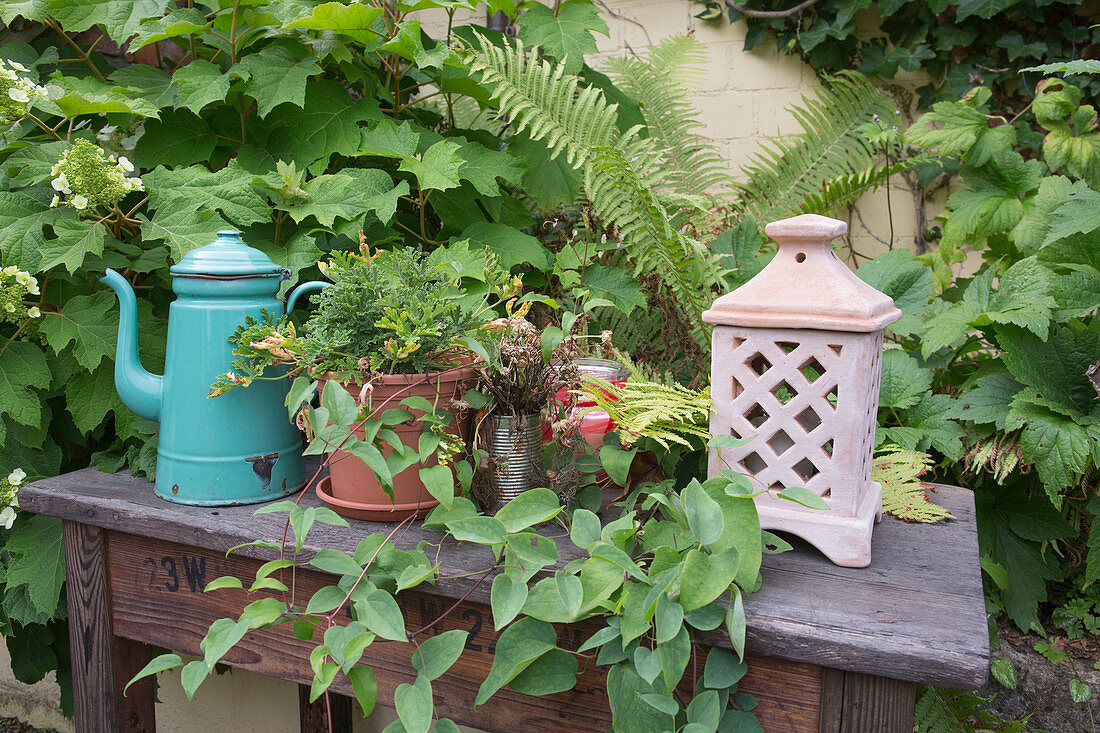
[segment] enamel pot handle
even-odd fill
[[[304,295],[320,290],[330,285],[332,283],[320,281],[311,281],[298,286],[291,291],[288,296],[286,306],[286,312],[289,314],[294,308],[299,298]]]

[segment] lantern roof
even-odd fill
[[[764,232],[780,245],[777,254],[765,268],[741,287],[718,298],[702,316],[704,321],[712,324],[768,328],[790,328],[858,332],[874,332],[898,320],[902,314],[891,298],[859,279],[833,251],[831,241],[848,232],[845,222],[813,214],[805,214],[767,224]]]

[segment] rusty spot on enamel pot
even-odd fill
[[[179,488],[178,484],[174,484],[171,489],[172,494],[177,496],[179,492]]]
[[[251,464],[254,472],[260,481],[263,490],[267,490],[270,484],[273,468],[279,457],[279,453],[275,452],[267,455],[251,457],[244,459]]]

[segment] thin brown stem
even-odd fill
[[[418,635],[429,630],[445,618],[468,598],[491,573],[500,565],[504,558],[496,562],[493,566],[486,570],[470,589],[449,608],[433,621],[420,629],[408,635],[410,639],[414,639]]]
[[[82,49],[61,27],[53,18],[47,17],[45,21],[48,26],[61,36],[66,43],[76,52],[79,58],[87,64],[99,81],[106,83],[107,79],[90,58],[89,54]]]
[[[748,17],[757,18],[783,18],[795,15],[815,4],[818,0],[805,0],[792,8],[780,11],[768,11],[751,9],[738,4],[730,0],[726,0],[726,4],[730,7]]]

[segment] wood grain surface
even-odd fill
[[[116,636],[112,626],[110,593],[105,545],[105,531],[95,527],[67,521],[63,525],[64,550],[66,561],[66,586],[74,697],[74,714],[78,733],[153,733],[156,728],[152,677],[137,683],[125,698],[116,693],[150,660],[152,651],[144,644]]]
[[[202,593],[202,588],[217,576],[232,575],[250,584],[260,561],[169,542],[112,532],[109,541],[112,610],[118,635],[185,653],[199,655],[199,644],[210,623],[221,617],[235,617],[246,603],[262,596],[229,589]],[[482,706],[474,707],[477,690],[491,668],[497,638],[490,609],[481,604],[465,602],[421,638],[458,628],[469,632],[464,653],[453,668],[434,683],[437,714],[492,732],[513,733],[522,729],[601,733],[610,727],[605,672],[586,659],[575,689],[556,695],[529,697],[504,688]],[[755,711],[769,732],[806,733],[817,730],[822,669],[814,665],[752,655],[747,659],[750,671],[739,687],[760,699]],[[306,685],[313,679],[307,656],[312,644],[294,638],[288,623],[251,633],[223,659],[227,664]],[[392,707],[395,687],[414,678],[410,644],[376,640],[367,650],[362,660],[374,670],[381,704]],[[451,605],[448,600],[416,588],[399,594],[408,632],[425,627]],[[334,578],[309,570],[294,573],[295,602],[303,606],[315,591]],[[558,625],[559,645],[575,651],[598,627],[592,624]],[[340,675],[332,690],[350,696],[350,685]],[[701,674],[707,658],[703,649],[693,667]],[[690,667],[684,689],[692,687]],[[291,586],[288,570],[282,580]]]
[[[907,524],[887,516],[875,529],[872,565],[863,569],[837,568],[802,542],[794,540],[795,551],[765,557],[762,589],[747,600],[748,649],[756,654],[906,680],[966,689],[978,688],[987,678],[989,653],[972,493],[959,487],[939,486],[933,499],[951,510],[957,519],[933,525]],[[20,491],[21,506],[27,510],[96,526],[223,552],[232,546],[259,538],[276,539],[282,534],[284,514],[253,515],[254,507],[205,508],[172,504],[154,496],[150,482],[124,474],[107,474],[91,468],[30,484]],[[493,564],[488,548],[448,541],[442,550],[440,574],[452,579],[440,581],[434,594],[459,599],[477,581],[474,573]],[[304,550],[307,555],[325,546],[351,552],[362,537],[376,531],[389,531],[393,525],[352,520],[352,529],[316,525]],[[424,539],[438,543],[438,536],[416,524],[396,537],[398,546],[407,549]],[[562,565],[579,552],[558,527],[540,530],[555,539]],[[476,603],[488,604],[489,582],[484,583],[469,598]],[[724,633],[716,632],[702,636],[707,644],[729,646]],[[247,556],[270,560],[271,551],[254,547],[241,550]],[[320,504],[310,493],[301,500],[306,507]]]

